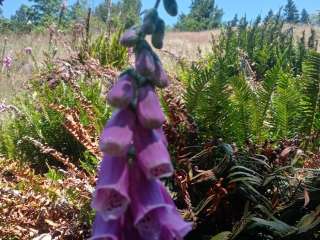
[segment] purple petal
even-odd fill
[[[132,27],[124,32],[120,40],[120,44],[121,44],[126,47],[131,47],[135,46],[135,45],[139,39],[139,36],[138,29],[134,27]]]
[[[169,84],[169,78],[160,61],[156,61],[155,64],[155,71],[151,78],[150,78],[152,83],[156,86],[160,88],[164,88],[168,86]]]
[[[181,216],[178,212],[174,203],[171,197],[165,187],[162,184],[161,188],[162,194],[166,203],[172,206],[172,210],[168,212],[168,210],[165,215],[164,213],[161,217],[161,222],[166,229],[167,229],[166,234],[170,233],[174,238],[172,239],[183,239],[183,237],[187,235],[192,229],[192,224],[184,221]],[[165,237],[160,239],[165,240],[170,239],[171,238],[167,238]]]
[[[124,108],[128,106],[132,100],[134,96],[134,90],[133,83],[134,79],[129,74],[125,74],[120,77],[120,78],[117,83],[113,86],[108,95],[108,101],[111,106],[118,108]]]
[[[157,96],[153,87],[149,85],[147,85],[139,89],[139,92],[137,108],[137,114],[139,121],[142,125],[143,126],[147,128],[160,128],[163,124],[165,121],[165,116],[163,112],[162,111],[159,100]]]
[[[92,237],[88,240],[120,240],[118,237],[120,233],[120,220],[106,222],[99,214],[97,214],[93,225],[93,230]]]
[[[143,218],[135,224],[136,227],[142,239],[149,240],[182,240],[192,229],[191,224],[184,222],[178,212],[174,209],[166,206],[155,208],[145,214]]]
[[[135,114],[129,109],[124,109],[114,113],[102,133],[100,141],[100,147],[102,151],[112,156],[122,156],[126,155],[132,143],[133,133],[132,129],[135,123]]]
[[[161,184],[158,180],[148,180],[143,173],[137,163],[133,163],[130,169],[130,186],[131,206],[131,210],[133,218],[134,224],[138,224],[142,220],[143,220],[146,215],[153,210],[160,208],[172,208],[172,205],[166,204],[162,193]]]
[[[173,201],[163,185],[159,180],[147,180],[137,164],[133,164],[130,170],[130,194],[132,201],[131,207],[133,218],[133,222],[140,235],[141,239],[148,240],[171,240],[182,239],[191,229],[191,224],[184,222],[182,218],[177,211]]]
[[[138,231],[137,230],[134,225],[133,219],[132,215],[130,211],[127,211],[125,217],[123,233],[123,240],[128,240],[126,239],[135,240],[141,240],[141,238]]]
[[[126,159],[122,158],[112,157],[105,156],[101,164],[99,174],[99,178],[97,182],[97,186],[93,198],[92,207],[98,211],[105,221],[118,219],[124,214],[128,206],[130,201],[128,192],[129,186],[128,172],[128,168]]]
[[[154,130],[157,135],[162,141],[165,146],[168,147],[168,141],[166,136],[164,132],[162,126],[161,128],[155,129]]]
[[[150,51],[151,50],[146,49],[142,49],[137,55],[136,57],[135,64],[136,69],[138,73],[145,77],[153,75],[155,71],[155,62],[154,57]]]
[[[137,157],[138,163],[145,174],[149,179],[158,178],[168,177],[172,175],[174,170],[172,165],[168,151],[161,138],[157,134],[154,130],[146,129],[138,126],[136,129],[136,134],[134,144],[136,148]]]

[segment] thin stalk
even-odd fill
[[[155,8],[157,9],[158,8],[161,1],[162,0],[157,0],[154,7]]]

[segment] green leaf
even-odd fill
[[[224,231],[226,232],[222,232],[216,235],[209,240],[229,240],[232,233],[228,231]]]

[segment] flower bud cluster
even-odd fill
[[[164,89],[169,84],[168,77],[159,59],[145,39],[146,34],[152,34],[152,45],[160,49],[163,45],[165,23],[158,16],[157,9],[151,9],[144,14],[143,24],[139,27],[133,27],[125,32],[120,40],[121,44],[127,47],[133,47],[136,55],[135,68],[123,72],[107,96],[108,103],[116,109],[103,130],[100,140],[100,147],[104,155],[99,172],[99,177],[93,199],[92,206],[97,212],[93,228],[92,240],[171,240],[182,239],[191,229],[191,224],[184,222],[177,210],[175,205],[165,187],[159,180],[163,178],[171,176],[174,171],[167,148],[168,143],[162,128],[165,121],[165,117],[155,90],[157,86]]]

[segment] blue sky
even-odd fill
[[[278,10],[282,6],[286,4],[287,0],[216,0],[217,5],[222,8],[223,8],[225,13],[224,20],[231,20],[236,13],[240,16],[246,14],[249,19],[253,18],[260,14],[265,15],[269,9]],[[5,16],[8,17],[12,15],[19,7],[22,3],[28,4],[29,0],[5,0],[3,10]],[[295,0],[296,5],[300,11],[305,8],[310,12],[315,12],[320,9],[320,0]],[[191,0],[177,0],[179,4],[180,8],[180,13],[187,13],[191,4]],[[173,24],[178,19],[168,16],[165,13],[161,6],[160,13],[164,18],[165,16],[167,22]],[[155,0],[142,0],[144,8],[149,8],[154,5]],[[89,5],[94,6],[105,0],[89,0]],[[75,0],[68,0],[68,4],[71,4],[75,2]]]

